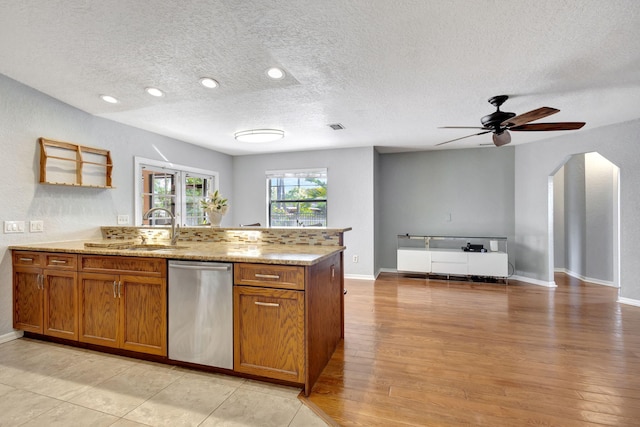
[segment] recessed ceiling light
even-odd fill
[[[285,73],[282,69],[275,67],[271,67],[273,68],[269,68],[266,72],[269,77],[276,80],[284,78],[285,74]]]
[[[200,84],[205,87],[208,88],[215,88],[219,86],[219,83],[215,80],[211,78],[205,77],[204,77],[200,79]]]
[[[257,129],[251,130],[243,131],[235,133],[235,139],[242,142],[255,143],[261,143],[274,141],[280,139],[284,137],[284,131],[275,129]]]
[[[152,87],[148,87],[144,90],[150,95],[156,97],[160,97],[164,96],[164,92],[162,90]]]
[[[104,101],[108,103],[115,104],[119,102],[115,97],[108,95],[100,95],[100,98]]]

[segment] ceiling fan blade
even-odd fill
[[[570,130],[574,130],[582,128],[585,124],[585,122],[558,122],[554,123],[548,123],[526,124],[509,128],[510,130],[515,131],[553,131]]]
[[[495,133],[493,135],[493,141],[495,146],[499,147],[507,144],[511,142],[511,137],[510,133],[506,130],[499,134]]]
[[[443,145],[445,144],[459,140],[467,138],[474,136],[482,135],[488,133],[492,131],[490,130],[485,130],[487,131],[480,132],[475,134],[469,135],[454,139],[439,143],[434,146],[438,146]]]
[[[510,128],[528,123],[548,116],[559,112],[560,110],[554,108],[548,107],[542,107],[525,113],[524,113],[508,119],[501,123],[502,126],[505,126]]]
[[[444,126],[440,127],[437,128],[441,129],[479,129],[490,130],[485,127],[473,126]]]

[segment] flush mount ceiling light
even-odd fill
[[[144,90],[150,95],[156,97],[160,97],[164,96],[164,92],[162,90],[152,87],[148,87]]]
[[[284,131],[275,129],[257,129],[253,130],[242,131],[235,133],[235,139],[242,142],[255,143],[261,143],[275,141],[284,137]]]
[[[107,103],[116,104],[120,101],[114,97],[109,95],[100,95],[100,98]]]
[[[285,74],[285,73],[282,69],[275,67],[271,67],[273,68],[269,68],[266,72],[268,76],[272,79],[277,80],[284,78]]]
[[[205,77],[204,77],[199,80],[201,85],[207,88],[215,88],[219,86],[219,83],[215,80],[211,78]]]

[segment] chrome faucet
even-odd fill
[[[176,220],[175,216],[172,212],[167,209],[160,207],[156,207],[147,211],[143,216],[143,220],[149,219],[152,213],[156,211],[164,211],[170,216],[171,220],[171,245],[177,245],[177,240],[180,234],[180,228],[178,224],[176,224]]]

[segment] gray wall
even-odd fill
[[[3,153],[0,157],[0,223],[7,220],[21,220],[27,223],[27,232],[22,234],[0,234],[0,337],[12,331],[12,278],[9,245],[99,237],[99,225],[116,225],[117,214],[128,214],[133,222],[134,203],[133,186],[134,155],[160,160],[160,152],[171,162],[220,172],[221,191],[231,194],[231,157],[175,140],[92,116],[0,75],[0,145]],[[45,185],[39,184],[39,151],[37,140],[40,136],[110,150],[114,164],[113,181],[114,189],[100,189]],[[28,233],[28,220],[44,220],[44,233]]]
[[[380,251],[381,267],[385,269],[396,269],[397,234],[472,236],[505,236],[512,240],[514,236],[514,147],[502,147],[498,149],[493,148],[386,154],[380,156],[379,202],[380,232],[376,238]]]
[[[585,250],[587,263],[586,268],[583,274],[586,278],[604,282],[613,282],[614,278],[613,272],[614,264],[614,224],[616,183],[614,177],[616,173],[615,166],[596,153],[589,153],[585,156],[586,222],[587,229]]]
[[[553,187],[554,197],[553,206],[554,218],[553,222],[554,238],[554,270],[564,270],[566,265],[565,258],[565,231],[564,227],[565,223],[565,199],[564,195],[565,175],[564,165],[554,176],[553,181]]]
[[[640,223],[636,220],[640,207],[640,194],[637,190],[640,181],[640,119],[630,122],[591,130],[587,129],[543,141],[517,146],[515,160],[515,195],[516,273],[520,276],[546,283],[553,283],[553,272],[548,260],[550,226],[547,211],[549,205],[548,194],[548,179],[571,155],[588,152],[597,152],[620,168],[620,265],[620,296],[625,299],[640,300],[640,287],[636,279],[640,274],[640,248],[637,244],[640,234]]]
[[[355,277],[373,278],[375,253],[374,238],[374,164],[375,152],[373,148],[348,149],[298,152],[263,155],[240,156],[233,159],[233,199],[235,205],[233,219],[235,225],[259,221],[266,225],[267,217],[267,200],[265,171],[270,170],[297,169],[324,167],[328,169],[327,199],[328,207],[328,227],[352,227],[352,230],[345,233],[345,274]],[[359,263],[352,263],[353,255],[358,255]]]
[[[565,220],[564,224],[565,232],[565,267],[568,271],[583,275],[586,271],[587,260],[586,257],[586,239],[587,233],[586,210],[585,162],[584,155],[580,154],[572,157],[564,166],[565,176],[565,185],[564,189],[565,201]]]
[[[554,176],[554,270],[565,270],[575,276],[598,283],[614,284],[614,267],[615,217],[617,210],[617,200],[616,167],[597,153],[573,155]]]

